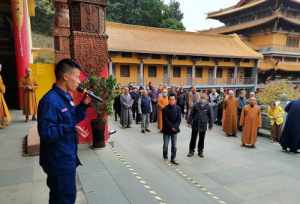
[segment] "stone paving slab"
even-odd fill
[[[0,204],[47,204],[48,202],[49,191],[46,185],[46,176],[39,165],[39,157],[23,157],[22,148],[23,139],[28,129],[37,123],[33,122],[25,123],[21,111],[12,111],[13,121],[8,128],[0,129],[0,200]],[[79,180],[78,183],[78,192],[76,204],[87,204],[86,200],[81,188]]]
[[[266,138],[258,138],[257,149],[248,149],[240,147],[240,132],[238,138],[227,138],[219,127],[214,128],[212,132],[208,132],[206,141],[205,158],[200,160],[198,157],[190,158],[186,157],[191,131],[183,122],[182,130],[178,137],[178,153],[177,157],[180,164],[179,168],[183,169],[185,173],[199,181],[202,184],[212,193],[220,197],[228,204],[250,204],[254,203],[261,204],[269,203],[292,204],[299,204],[300,201],[298,189],[300,189],[299,175],[300,161],[300,155],[282,153],[279,144],[272,144],[270,140]],[[157,133],[156,124],[151,125],[152,134],[140,134],[140,127],[134,124],[131,129],[120,130],[114,137],[115,148],[127,154],[129,160],[134,162],[138,170],[144,172],[144,177],[150,179],[167,199],[168,203],[176,203],[178,202],[165,195],[171,194],[174,198],[177,194],[183,195],[183,183],[179,185],[178,178],[162,166],[161,167],[162,135]],[[173,180],[169,182],[172,186],[172,194],[166,190],[160,188],[162,185],[160,179],[167,183],[170,176]],[[191,194],[188,196],[194,198],[194,202],[206,203],[205,200],[200,199]],[[114,128],[120,128],[120,124],[112,122],[111,126]],[[207,203],[220,203],[210,199]],[[182,202],[189,203],[189,197]],[[165,176],[160,173],[163,170],[165,171]]]

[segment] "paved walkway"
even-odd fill
[[[27,132],[27,130],[35,124],[34,122],[25,123],[20,111],[12,111],[14,121],[7,129],[0,129],[0,204],[44,204],[48,203],[48,189],[46,186],[46,177],[39,166],[38,157],[22,157],[22,145],[23,139]],[[78,184],[78,198],[76,204],[85,204],[87,203],[83,193],[79,181]]]
[[[256,149],[240,148],[240,138],[225,138],[219,126],[207,134],[205,156],[204,160],[196,156],[192,158],[186,158],[191,130],[184,125],[178,137],[178,155],[179,167],[172,166],[167,162],[162,161],[162,136],[158,132],[155,125],[151,125],[152,134],[141,134],[139,126],[133,125],[132,129],[121,129],[118,123],[111,122],[112,128],[120,129],[117,134],[113,136],[114,148],[109,147],[103,150],[91,151],[86,149],[81,151],[81,158],[85,162],[84,167],[80,169],[79,175],[89,203],[100,203],[123,204],[130,203],[141,204],[161,203],[181,204],[186,203],[219,204],[300,204],[300,176],[299,172],[300,166],[300,155],[282,153],[279,144],[272,144],[267,138],[259,138]]]
[[[78,197],[77,204],[154,204],[158,203],[179,204],[199,203],[204,204],[300,204],[300,181],[300,155],[282,153],[279,144],[272,144],[267,138],[259,138],[256,149],[250,149],[240,148],[240,138],[225,138],[219,126],[207,134],[205,154],[206,158],[202,159],[196,156],[190,159],[186,157],[190,135],[190,129],[183,124],[178,139],[178,156],[179,166],[173,166],[166,162],[162,161],[162,135],[158,133],[154,124],[151,125],[152,134],[140,134],[140,127],[135,125],[130,129],[120,129],[119,123],[111,122],[112,129],[119,129],[118,133],[113,135],[114,147],[109,145],[104,149],[92,151],[87,145],[80,145],[80,157],[84,165],[78,169]],[[19,111],[14,113],[15,122],[8,128],[0,131],[0,204],[40,204],[47,203],[48,197],[48,190],[46,186],[45,176],[38,164],[38,157],[22,157],[22,139],[26,133],[26,130],[35,123],[24,123]]]

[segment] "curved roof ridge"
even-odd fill
[[[179,34],[183,34],[194,35],[212,36],[226,38],[232,38],[232,36],[228,35],[224,35],[216,33],[205,33],[190,31],[178,30],[167,28],[163,28],[147,26],[141,25],[127,24],[115,22],[110,21],[106,21],[107,24],[110,25],[114,26],[114,25],[123,27],[141,29],[145,30],[149,30],[167,32]]]

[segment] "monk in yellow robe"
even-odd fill
[[[258,128],[262,127],[261,126],[261,111],[260,107],[256,104],[256,98],[253,97],[249,99],[249,104],[244,107],[242,111],[240,121],[240,125],[243,127],[242,144],[241,146],[245,147],[248,146],[254,148],[255,148],[255,146],[257,135]]]
[[[237,128],[237,117],[238,101],[235,97],[234,93],[231,89],[229,92],[229,93],[224,102],[223,114],[223,118],[222,123],[223,129],[227,136],[236,136]]]
[[[168,100],[168,93],[167,89],[163,89],[161,96],[159,96],[158,101],[158,108],[157,112],[158,110],[157,118],[158,128],[161,132],[162,131],[163,125],[163,120],[162,111],[164,107],[168,105],[169,101]]]
[[[28,68],[26,76],[21,80],[20,87],[22,87],[23,88],[24,98],[23,115],[24,114],[26,118],[26,122],[28,122],[29,118],[29,116],[32,116],[32,120],[36,120],[37,109],[36,90],[38,87],[38,86],[34,79],[32,77],[30,68],[29,70]]]
[[[4,94],[6,90],[6,88],[3,82],[1,75],[0,76],[0,128],[3,128],[7,126],[11,120],[11,117],[7,106],[4,98]],[[2,69],[2,66],[0,63],[0,73]]]

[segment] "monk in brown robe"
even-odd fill
[[[165,106],[167,106],[169,102],[168,99],[168,93],[167,89],[163,89],[161,96],[159,96],[158,101],[158,113],[157,118],[158,128],[161,132],[162,131],[163,125],[163,121],[162,110],[163,110]]]
[[[256,104],[256,98],[253,97],[249,99],[249,104],[244,107],[242,111],[240,121],[240,125],[243,127],[242,144],[241,146],[245,147],[248,146],[254,148],[255,148],[255,146],[257,135],[258,128],[262,127],[261,126],[261,111],[260,107]]]
[[[224,102],[223,114],[223,118],[222,123],[223,129],[227,136],[231,136],[236,137],[237,127],[237,115],[238,101],[235,97],[234,92],[231,90],[230,90],[228,95]]]
[[[24,114],[26,118],[26,122],[28,122],[29,118],[29,116],[32,116],[32,120],[36,120],[37,109],[36,90],[38,87],[38,86],[34,79],[32,78],[31,71],[32,70],[28,69],[25,77],[21,80],[20,87],[23,88],[24,97],[23,114]]]
[[[1,75],[0,76],[0,129],[4,128],[4,127],[8,126],[9,122],[11,121],[11,117],[7,106],[4,98],[4,94],[6,90],[6,88],[3,82]],[[2,69],[2,66],[0,63],[0,73]]]

